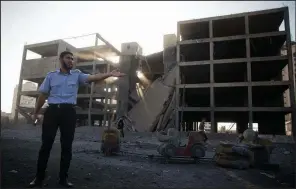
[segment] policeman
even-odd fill
[[[39,89],[40,94],[38,98],[32,118],[34,120],[38,119],[38,114],[46,99],[48,100],[48,107],[45,112],[42,127],[42,144],[39,153],[37,164],[37,171],[35,179],[29,184],[29,188],[38,187],[42,187],[45,176],[45,172],[50,153],[56,134],[58,127],[62,136],[60,136],[61,149],[60,170],[59,175],[59,185],[66,187],[73,187],[72,183],[68,182],[68,171],[72,157],[72,144],[74,137],[76,122],[76,114],[75,107],[78,89],[79,85],[94,82],[98,82],[112,76],[115,77],[121,77],[126,75],[115,70],[109,73],[92,75],[83,73],[77,69],[72,70],[73,66],[73,53],[66,51],[60,54],[59,59],[61,66],[57,71],[49,72],[41,85]]]

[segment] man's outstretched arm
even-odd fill
[[[87,82],[99,82],[110,77],[112,77],[111,71],[110,73],[103,73],[91,75],[90,74],[87,78]]]
[[[117,70],[113,70],[112,72],[106,73],[101,73],[92,75],[88,74],[83,74],[85,73],[80,72],[79,78],[79,82],[82,84],[94,82],[99,82],[110,77],[122,77],[126,75],[127,74],[122,73]]]

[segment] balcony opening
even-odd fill
[[[286,36],[284,35],[280,35],[276,36],[261,37],[255,38],[250,38],[250,56],[253,57],[260,57],[277,56],[281,56],[282,50],[282,48],[286,40]]]
[[[181,124],[179,126],[179,130],[182,131],[186,132],[193,131],[197,131],[198,129],[199,122],[203,119],[210,120],[210,112],[199,111],[199,112],[189,112],[184,111],[183,113],[179,111],[179,119]],[[208,122],[205,125],[205,129],[206,131],[210,131],[210,126]]]
[[[180,48],[180,61],[182,62],[199,61],[203,61],[210,60],[210,54],[209,43],[194,43],[196,44],[191,44],[181,45]]]
[[[185,88],[185,94],[184,103],[184,107],[210,107],[210,88]],[[181,88],[180,91],[180,97],[179,102],[180,102],[179,106],[183,106],[183,88]]]
[[[248,88],[246,87],[215,87],[214,90],[215,106],[218,107],[247,107],[248,105]]]
[[[245,33],[245,18],[243,17],[234,17],[236,18],[221,19],[217,20],[213,20],[213,37],[224,37],[240,35],[244,35]]]
[[[256,86],[252,87],[252,99],[253,107],[284,107],[284,93],[288,88],[290,86],[286,85],[279,85],[275,86]]]
[[[228,112],[215,112],[214,115],[217,129],[217,133],[226,133],[230,134],[243,133],[248,127],[249,117],[248,112],[230,111]],[[224,135],[228,137],[227,138],[226,140],[233,140],[233,141],[237,140],[237,135]],[[223,137],[223,135],[219,135],[219,137]]]
[[[247,80],[247,63],[245,62],[241,63],[228,63],[218,64],[214,64],[214,81],[217,83],[239,82],[246,82]]]
[[[258,132],[259,134],[268,135],[286,135],[286,131],[285,118],[286,113],[284,112],[253,112],[253,122],[258,123]]]
[[[26,59],[26,60],[39,59],[43,57],[41,55],[30,50],[27,50]]]
[[[267,14],[261,14],[253,15],[249,16],[249,32],[250,34],[254,34],[270,32],[283,31],[285,30],[284,23],[284,11],[280,11],[280,12],[271,13]],[[271,21],[272,19],[272,23]]]
[[[181,84],[197,84],[206,83],[210,83],[210,66],[209,64],[207,65],[203,65],[185,66],[180,66],[180,74]]]
[[[234,134],[237,133],[237,127],[235,122],[218,122],[217,125],[217,132],[220,133]]]
[[[32,47],[29,46],[27,49],[27,51],[30,51],[30,55],[32,51],[33,52],[32,56],[35,57],[36,55],[37,53],[40,57],[38,58],[43,58],[54,57],[58,56],[58,43],[46,43],[44,44],[39,44],[41,45],[36,44]],[[37,58],[33,58],[35,59]]]
[[[184,24],[180,24],[180,33],[181,39],[182,41],[186,40],[190,40],[199,39],[209,38],[209,21],[204,21],[206,22],[199,22]]]
[[[214,42],[214,58],[215,60],[224,59],[244,58],[246,58],[246,44],[244,39],[240,40],[232,40],[224,41]]]
[[[289,80],[288,73],[288,68],[287,63],[288,65],[288,60],[275,60],[271,61],[267,61],[251,62],[251,67],[252,81],[287,81]]]

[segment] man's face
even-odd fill
[[[72,55],[70,54],[65,55],[61,60],[60,58],[61,63],[64,68],[69,70],[73,68],[73,61],[74,59]]]

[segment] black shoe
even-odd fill
[[[62,179],[64,180],[59,180],[59,184],[64,187],[68,188],[72,188],[75,186],[66,179]]]
[[[33,188],[37,187],[41,188],[43,185],[43,181],[36,178],[29,184],[28,188]]]

